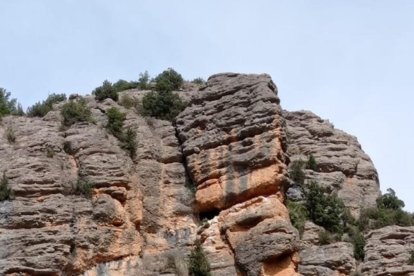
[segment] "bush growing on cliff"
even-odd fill
[[[410,257],[407,263],[409,265],[414,265],[414,250],[413,250],[411,251],[410,252]]]
[[[84,99],[80,99],[76,101],[74,100],[70,101],[64,104],[61,111],[61,114],[63,118],[62,125],[66,127],[68,127],[78,122],[88,122],[92,120],[91,113],[91,112],[85,100]]]
[[[290,201],[288,201],[286,205],[289,211],[290,218],[293,226],[298,230],[301,237],[303,235],[305,223],[308,217],[308,213],[305,207],[302,203]]]
[[[311,220],[315,223],[321,226],[330,231],[337,233],[342,233],[344,229],[344,222],[343,220],[345,209],[343,202],[335,195],[328,194],[326,190],[319,186],[316,182],[313,181],[308,184],[304,190],[305,198],[305,206]]]
[[[305,177],[305,173],[303,169],[304,165],[305,165],[303,160],[296,160],[294,161],[293,161],[289,171],[289,176],[293,182],[294,180],[294,182],[299,185],[303,185],[305,181],[306,175]]]
[[[11,94],[10,92],[6,91],[6,89],[2,88],[0,88],[0,118],[6,115],[24,115],[23,109],[22,108],[20,104],[18,104],[16,99],[12,98],[10,98]]]
[[[142,103],[142,115],[154,117],[159,119],[172,121],[185,107],[187,105],[182,101],[178,95],[170,91],[164,91],[162,92],[158,91],[156,92],[150,92],[146,94],[143,98]]]
[[[107,80],[105,80],[102,85],[96,88],[95,89],[92,93],[95,97],[96,100],[101,101],[105,99],[110,98],[115,101],[119,100],[118,99],[118,92],[113,88],[112,83]]]
[[[65,101],[67,98],[65,94],[57,94],[53,93],[48,96],[47,99],[42,102],[38,102],[36,103],[32,106],[27,109],[27,115],[31,117],[44,117],[47,113],[53,109],[53,104],[60,102]]]
[[[173,69],[172,68],[168,68],[168,69],[159,74],[154,80],[155,80],[155,90],[161,92],[169,92],[177,90],[181,87],[183,83],[183,79],[182,76]]]
[[[111,107],[113,108],[108,109],[106,113],[108,120],[106,127],[111,134],[112,134],[119,139],[121,138],[123,132],[122,130],[124,121],[126,118],[126,114],[119,111],[116,107]]]
[[[310,155],[309,156],[306,164],[306,168],[311,170],[316,171],[317,169],[317,163],[315,158],[312,154]]]
[[[189,257],[189,275],[192,276],[211,276],[209,263],[202,247],[200,241],[196,240],[195,247],[191,253]]]
[[[138,81],[137,86],[139,89],[144,90],[149,88],[149,81],[150,77],[147,71],[143,72],[145,73],[141,73],[140,72]]]
[[[358,228],[362,231],[384,227],[390,225],[409,226],[414,225],[414,219],[413,215],[403,210],[404,202],[397,197],[393,189],[388,189],[386,193],[377,199],[377,208],[370,208],[361,210],[361,213],[358,222]]]
[[[76,184],[75,191],[73,192],[77,195],[81,195],[85,197],[86,198],[91,198],[92,196],[92,194],[93,184],[89,181],[83,178],[79,178]]]
[[[123,129],[123,125],[126,118],[126,114],[121,112],[117,108],[113,107],[109,109],[108,108],[107,113],[108,121],[106,127],[110,133],[116,137],[120,142],[120,146],[129,153],[129,156],[133,159],[135,158],[137,145],[136,138],[136,132],[129,128],[125,131]]]
[[[0,201],[11,200],[13,196],[12,190],[9,188],[8,183],[8,179],[6,176],[5,172],[3,172],[3,175],[0,181]]]

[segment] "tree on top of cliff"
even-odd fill
[[[11,94],[10,92],[3,88],[0,88],[0,117],[4,116],[5,115],[23,115],[24,113],[22,108],[20,104],[18,104],[16,99],[12,98],[13,99],[10,98]]]
[[[181,75],[173,69],[172,68],[168,68],[168,69],[159,74],[155,79],[155,90],[161,92],[168,92],[177,90],[181,87],[183,83],[183,79]]]
[[[378,198],[377,201],[377,207],[379,208],[392,209],[396,210],[401,209],[405,206],[404,202],[397,197],[395,192],[393,189],[389,188],[388,188],[386,193]]]

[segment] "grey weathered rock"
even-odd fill
[[[337,192],[339,196],[354,215],[358,215],[361,208],[375,206],[376,200],[380,193],[378,177],[377,172],[369,156],[363,152],[360,145],[355,137],[335,128],[330,122],[322,119],[311,112],[307,111],[302,111],[292,112],[284,111],[283,115],[286,121],[286,125],[288,140],[288,151],[291,161],[300,160],[306,161],[311,154],[315,157],[317,164],[317,171],[306,170],[306,176],[308,180],[315,180],[322,186],[331,188],[331,190]]]
[[[320,276],[349,275],[356,270],[356,262],[353,256],[353,249],[352,244],[341,242],[320,246],[313,246],[303,249],[300,253],[300,260],[299,271],[301,275],[308,276]]]
[[[181,161],[181,150],[171,123],[154,120],[150,126],[144,118],[110,100],[97,102],[91,97],[86,97],[88,104],[92,109],[93,118],[96,123],[78,123],[65,130],[60,128],[60,104],[44,118],[9,117],[3,118],[0,128],[0,172],[4,171],[15,197],[12,201],[0,202],[0,274],[20,273],[50,275],[76,275],[87,270],[94,271],[117,271],[122,276],[126,269],[132,267],[130,259],[139,258],[135,264],[143,275],[152,275],[159,272],[174,271],[174,266],[170,263],[154,268],[148,260],[165,259],[171,250],[181,249],[187,255],[195,238],[196,227],[192,213],[193,196],[185,186],[186,180],[185,169]],[[127,113],[126,127],[130,127],[137,131],[138,143],[137,157],[133,161],[119,145],[119,141],[103,128],[106,123],[105,110],[114,106]],[[79,179],[92,184],[92,199],[73,193]],[[16,138],[16,143],[8,143],[5,133],[8,128],[13,128]],[[121,268],[113,270],[114,262]]]
[[[414,265],[409,265],[408,259],[409,260],[414,249],[414,226],[409,227],[393,226],[390,226],[371,231],[366,237],[367,242],[365,248],[365,260],[361,268],[364,275],[375,275],[379,276],[398,275],[414,275]]]

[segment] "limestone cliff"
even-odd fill
[[[304,158],[311,154],[318,159],[318,170],[306,170],[306,179],[317,179],[322,185],[332,187],[357,216],[361,207],[372,206],[379,194],[378,177],[374,166],[354,137],[336,129],[328,122],[309,112],[282,112],[275,84],[268,75],[250,75],[227,73],[211,76],[204,87],[192,86],[177,93],[189,102],[173,123],[141,116],[134,109],[127,109],[110,99],[98,103],[92,96],[85,97],[92,112],[93,122],[76,124],[66,129],[61,127],[60,103],[43,118],[9,116],[2,119],[0,126],[0,169],[14,194],[14,200],[0,202],[0,275],[188,275],[187,259],[196,241],[200,241],[211,267],[211,275],[349,275],[357,270],[357,263],[352,254],[352,245],[344,242],[323,246],[317,246],[317,226],[308,222],[301,242],[298,231],[291,224],[285,202],[286,197],[299,194],[289,183],[288,172],[289,161]],[[367,261],[359,267],[367,275],[408,275],[414,271],[412,266],[397,266],[407,260],[413,234],[411,228],[389,228],[369,233],[366,249]],[[136,130],[138,145],[133,159],[121,148],[117,139],[106,130],[107,112],[113,106],[126,113],[125,127]],[[91,198],[75,192],[76,186],[85,181],[93,186]],[[130,90],[122,93],[140,100],[147,91]],[[380,249],[391,243],[397,244],[391,254]],[[11,130],[16,138],[14,142],[8,141],[7,134]],[[380,272],[378,263],[384,267]]]

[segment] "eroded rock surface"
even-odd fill
[[[287,172],[286,167],[283,121],[277,95],[276,87],[268,75],[221,74],[213,76],[209,79],[205,88],[192,98],[191,103],[177,118],[176,125],[189,173],[196,188],[196,205],[201,217],[216,217],[207,229],[203,229],[200,236],[213,268],[213,275],[234,275],[235,270],[247,275],[295,275],[297,266],[296,245],[298,234],[296,230],[290,223],[286,208],[283,204]]]
[[[393,226],[390,226],[371,231],[366,237],[367,241],[365,249],[366,257],[361,269],[364,275],[373,275],[382,276],[389,275],[393,276],[400,275],[414,275],[414,265],[409,265],[409,260],[411,256],[411,252],[414,252],[414,226],[409,227]]]
[[[307,111],[302,111],[292,112],[284,111],[283,115],[286,121],[286,130],[288,138],[288,151],[291,161],[298,160],[307,161],[311,154],[315,157],[317,164],[317,170],[306,170],[306,176],[308,180],[316,180],[321,186],[328,187],[333,191],[335,191],[354,215],[358,215],[361,208],[370,207],[374,207],[380,192],[377,172],[371,160],[367,154],[363,152],[360,145],[355,137],[335,128],[330,122],[322,119],[311,112]],[[294,197],[297,192],[293,186],[290,192]]]
[[[171,252],[178,252],[175,256],[188,253],[195,238],[196,225],[192,213],[193,196],[185,186],[186,180],[185,168],[182,163],[181,151],[172,123],[157,120],[147,121],[131,110],[126,110],[109,99],[98,104],[90,96],[87,100],[96,123],[78,123],[67,129],[61,129],[59,106],[44,118],[4,117],[0,129],[0,171],[4,173],[15,196],[15,200],[0,202],[0,275],[78,275],[88,270],[92,273],[106,270],[115,272],[106,275],[153,275],[166,272],[175,273],[176,267],[170,260]],[[137,131],[139,145],[136,158],[132,160],[125,151],[120,148],[119,141],[105,130],[106,119],[105,111],[115,105],[128,115],[125,125]],[[75,192],[79,180],[92,184],[92,199]],[[11,128],[16,138],[14,143],[7,142],[6,134]],[[142,274],[133,274],[132,266]]]
[[[356,262],[353,256],[353,248],[352,244],[343,242],[339,242],[321,246],[310,246],[300,251],[300,259],[299,272],[305,276],[332,276],[349,275],[356,270]]]

